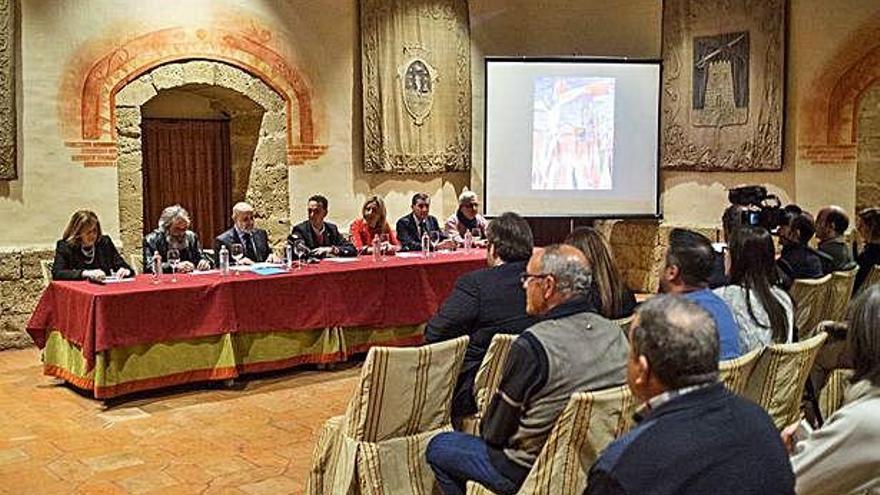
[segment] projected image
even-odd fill
[[[532,190],[611,190],[612,186],[615,78],[550,76],[534,78],[534,101],[532,149]]]

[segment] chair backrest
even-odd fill
[[[733,392],[742,395],[745,391],[748,380],[757,363],[759,358],[763,351],[763,347],[759,347],[737,358],[721,361],[719,364],[719,374],[726,387]]]
[[[469,339],[465,336],[434,344],[411,348],[371,347],[362,368],[358,385],[348,405],[343,421],[343,432],[352,439],[358,441],[375,442],[417,434],[448,426],[450,422],[451,399]]]
[[[44,287],[49,285],[52,280],[52,275],[54,260],[48,260],[44,259],[40,261],[40,265],[43,281]]]
[[[795,304],[795,322],[799,342],[808,338],[815,332],[817,326],[822,320],[827,319],[824,314],[826,309],[832,275],[829,274],[817,279],[795,279],[791,288],[790,293]]]
[[[517,335],[509,334],[495,334],[492,339],[475,377],[474,390],[479,418],[485,412],[500,383],[507,356]]]
[[[634,317],[634,314],[626,317],[613,320],[614,323],[620,326],[627,338],[629,334],[629,328],[632,321]]]
[[[829,374],[825,385],[819,395],[819,405],[822,416],[826,421],[835,411],[843,405],[844,398],[844,394],[850,383],[850,379],[854,373],[853,369],[838,368],[834,370]]]
[[[637,400],[626,385],[599,391],[574,393],[557,421],[540,454],[518,493],[525,494],[560,495],[580,495],[586,487],[589,469],[606,447],[614,440],[631,429]]]
[[[844,319],[847,307],[852,295],[855,278],[858,269],[857,267],[847,271],[839,271],[833,272],[829,287],[827,302],[824,319],[836,321],[841,321]]]
[[[860,290],[863,290],[877,283],[880,283],[880,265],[874,265],[863,283],[860,287]]]
[[[800,404],[806,382],[817,353],[828,336],[824,331],[805,341],[789,344],[773,344],[765,348],[747,383],[745,396],[764,408],[772,418],[776,426],[780,429],[798,420],[800,415]]]

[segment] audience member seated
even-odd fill
[[[591,227],[580,227],[571,232],[564,242],[578,248],[585,254],[592,273],[592,287],[590,293],[591,302],[601,315],[610,319],[617,319],[631,316],[636,306],[636,302],[633,292],[627,288],[616,265],[611,249],[603,235]]]
[[[475,239],[475,246],[481,246],[485,244],[481,239],[485,239],[485,233],[488,222],[479,212],[479,203],[477,194],[472,191],[463,191],[459,196],[459,206],[457,211],[446,220],[445,227],[445,235],[460,245],[463,245],[465,232],[470,231]]]
[[[754,349],[773,343],[788,343],[792,341],[794,322],[794,304],[789,294],[779,287],[778,273],[774,261],[774,247],[772,238],[768,231],[762,227],[744,226],[735,230],[730,238],[727,253],[730,284],[713,291],[726,302],[731,309],[739,329],[739,350],[744,354]]]
[[[722,233],[724,237],[724,243],[720,243],[713,245],[714,251],[714,257],[712,273],[709,278],[709,288],[713,289],[722,286],[728,285],[729,281],[726,268],[726,259],[725,250],[733,232],[742,225],[742,215],[746,210],[743,206],[737,205],[730,205],[724,211],[722,217]]]
[[[400,244],[395,233],[387,222],[387,211],[383,200],[378,196],[371,196],[364,203],[362,207],[362,217],[353,221],[350,226],[350,232],[353,244],[360,253],[372,253],[372,242],[376,236],[380,236],[382,250],[390,253],[399,249]],[[384,240],[382,236],[387,236]]]
[[[629,333],[630,346],[627,381],[634,395],[647,403],[637,416],[637,426],[605,449],[590,470],[586,495],[620,494],[792,494],[794,485],[793,473],[775,426],[765,411],[755,404],[729,391],[718,379],[719,342],[712,316],[692,302],[675,296],[658,296],[644,303],[637,312]]]
[[[558,245],[535,251],[522,278],[525,291],[527,313],[544,318],[522,333],[514,342],[507,358],[499,387],[482,421],[480,437],[458,432],[440,433],[432,439],[427,448],[427,459],[444,494],[463,494],[467,480],[476,481],[497,493],[512,494],[520,487],[572,393],[615,386],[624,382],[627,351],[626,338],[617,325],[595,313],[589,302],[590,273],[584,254],[572,246]]]
[[[219,253],[222,245],[230,251],[233,244],[239,244],[243,246],[244,258],[240,259],[240,264],[249,265],[255,262],[276,261],[269,244],[267,231],[255,228],[254,209],[249,203],[239,202],[234,205],[232,209],[233,227],[216,237],[213,244],[214,250],[215,264],[219,267]]]
[[[791,461],[796,477],[796,491],[799,495],[880,493],[880,287],[874,286],[864,291],[853,301],[849,315],[848,348],[854,373],[850,386],[844,396],[844,405],[832,414],[821,428],[808,434],[794,447]],[[785,428],[782,435],[788,446],[792,446],[798,423]]]
[[[308,219],[293,227],[292,232],[287,241],[293,246],[298,242],[303,242],[310,251],[310,256],[320,258],[336,256],[343,257],[357,256],[357,249],[341,235],[336,225],[324,220],[328,212],[328,199],[321,195],[312,195],[308,201]]]
[[[459,424],[459,419],[477,412],[473,388],[475,377],[493,336],[497,333],[518,334],[538,320],[526,313],[526,298],[520,276],[524,271],[533,249],[533,237],[528,223],[517,214],[507,212],[494,219],[487,228],[488,246],[488,262],[490,267],[465,274],[459,277],[452,292],[435,316],[428,322],[425,332],[426,343],[432,343],[468,335],[470,339],[452,402],[453,424]]]
[[[787,224],[780,227],[778,232],[779,240],[782,246],[781,257],[776,261],[784,276],[783,285],[788,290],[795,279],[809,279],[820,278],[824,275],[820,256],[808,244],[815,232],[814,222],[811,216],[806,212],[794,213],[789,214]]]
[[[109,236],[103,235],[98,217],[94,212],[87,210],[79,210],[72,215],[63,233],[62,239],[57,241],[51,277],[55,280],[102,280],[108,276],[123,278],[133,276],[133,271],[120,255]]]
[[[843,271],[852,269],[856,266],[852,255],[852,251],[845,241],[843,236],[849,226],[849,218],[841,207],[832,205],[821,209],[817,214],[816,223],[816,236],[818,240],[818,250],[825,275],[834,271]]]
[[[713,318],[719,337],[722,361],[740,356],[739,343],[739,330],[728,304],[708,288],[708,279],[711,273],[714,260],[714,252],[710,241],[704,236],[698,233],[682,229],[673,229],[669,236],[669,245],[665,259],[665,265],[660,274],[661,293],[681,294],[693,301],[708,312]]]
[[[155,253],[159,253],[162,259],[162,272],[172,271],[167,256],[169,249],[176,249],[179,254],[179,263],[176,268],[177,272],[186,273],[191,272],[196,269],[201,270],[211,269],[211,262],[202,250],[198,236],[195,232],[188,230],[191,222],[189,213],[178,204],[164,208],[160,216],[157,229],[146,235],[143,241],[144,271],[152,273],[153,269],[151,261]]]
[[[857,229],[864,245],[856,260],[859,268],[854,281],[854,293],[859,290],[871,272],[874,266],[880,264],[880,208],[868,208],[859,213],[859,217]]]
[[[451,248],[455,245],[454,241],[447,239],[435,217],[429,214],[430,206],[430,197],[424,193],[416,193],[412,198],[411,207],[413,212],[401,218],[396,223],[397,236],[403,251],[420,251],[422,247],[422,237],[426,232],[430,236],[434,232],[442,240],[437,247],[441,249]]]

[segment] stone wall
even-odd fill
[[[858,140],[858,158],[856,186],[856,207],[859,209],[870,206],[880,206],[880,84],[876,84],[864,93],[860,102],[858,127],[859,131]]]
[[[40,260],[44,259],[51,260],[54,254],[52,251],[27,249],[0,250],[0,350],[25,347],[33,344],[30,338],[25,332],[26,324],[38,301],[44,286],[40,264]]]

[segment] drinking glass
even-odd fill
[[[432,253],[436,253],[437,247],[441,241],[440,231],[430,231],[429,236],[431,245],[431,249]]]
[[[298,268],[296,269],[301,269],[304,264],[307,257],[310,251],[303,241],[298,241],[294,246],[294,252],[299,260]]]
[[[240,264],[241,259],[243,259],[244,255],[243,245],[239,243],[235,243],[231,245],[230,254],[235,261],[236,265]],[[236,276],[240,275],[240,271],[235,269],[235,274]]]
[[[172,248],[167,251],[167,258],[168,262],[172,269],[172,276],[171,283],[177,283],[176,272],[176,268],[180,261],[180,254],[179,250],[175,248]]]
[[[390,237],[388,233],[383,233],[380,237],[381,245],[382,247],[381,252],[382,256],[381,260],[386,262],[386,254],[391,250],[390,241]]]
[[[474,241],[481,239],[482,233],[480,228],[472,228],[471,231],[472,237]]]

